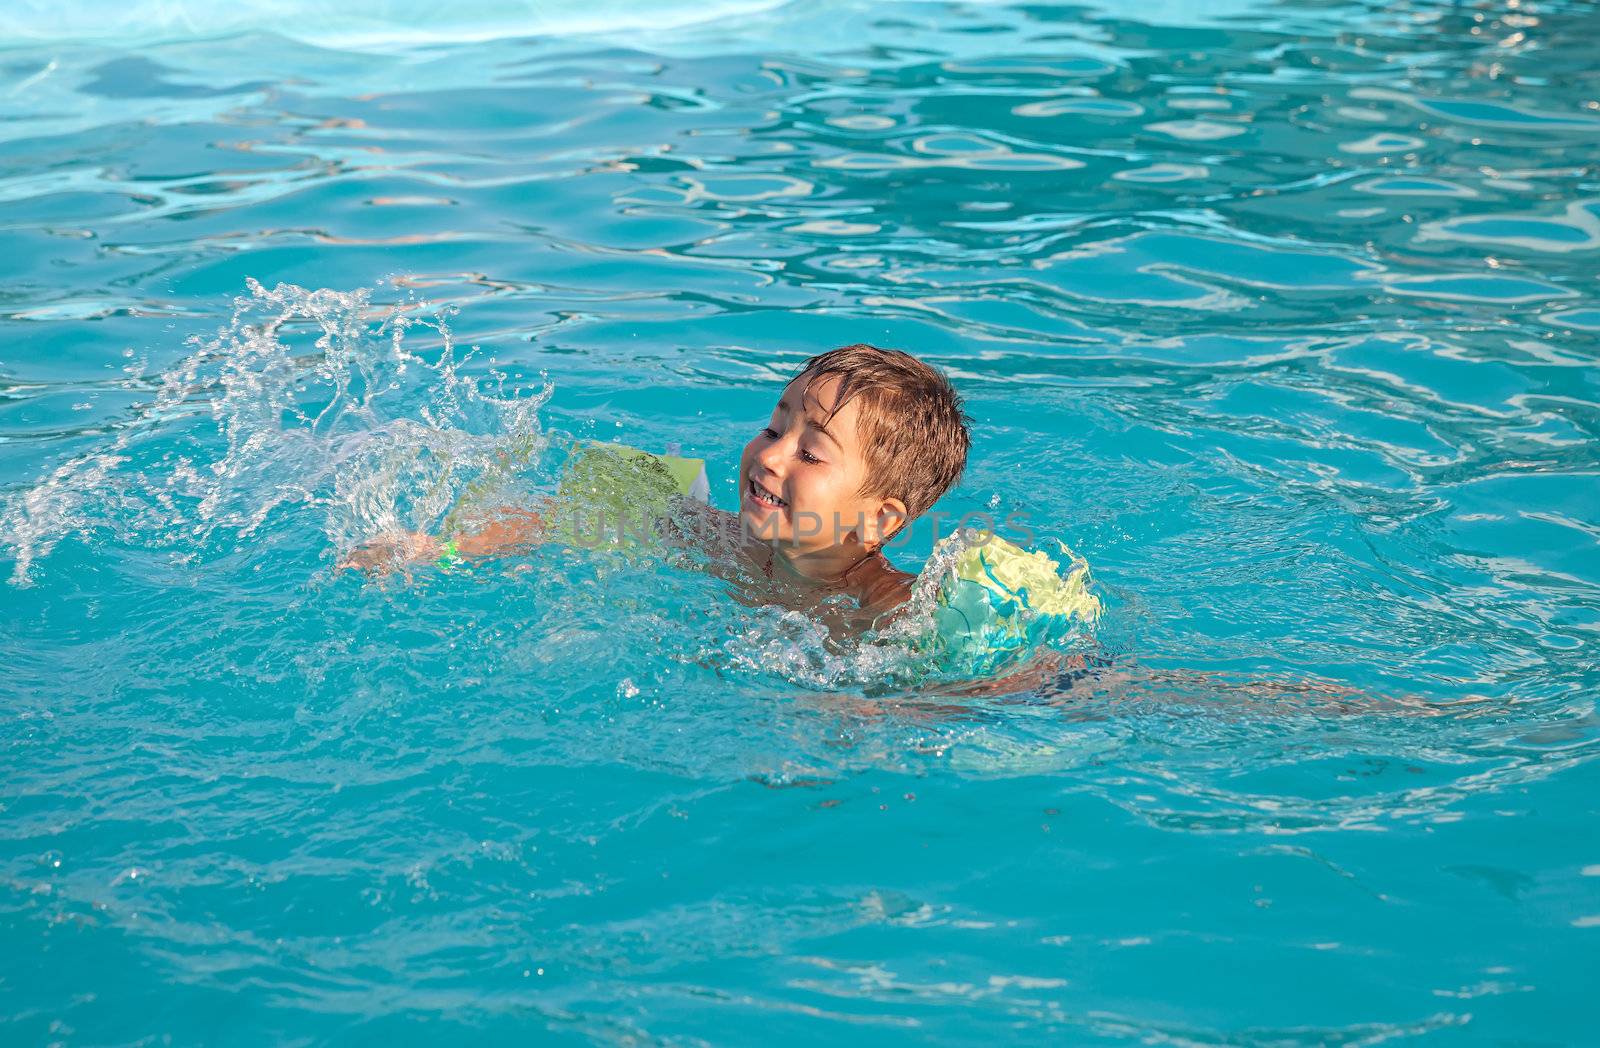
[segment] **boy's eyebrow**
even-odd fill
[[[836,445],[841,447],[838,438],[825,426],[807,414],[806,419],[806,426],[814,429],[821,433]],[[791,406],[786,399],[779,399],[777,406],[786,411],[790,410]]]

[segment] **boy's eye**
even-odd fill
[[[820,463],[820,459],[808,451],[802,449],[801,454],[803,461],[813,464]]]
[[[779,434],[773,429],[770,427],[765,427],[762,431],[763,435],[769,439],[777,439]]]

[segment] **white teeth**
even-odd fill
[[[767,491],[753,480],[749,480],[749,484],[752,497],[757,501],[767,505],[780,508],[786,505],[785,501]]]

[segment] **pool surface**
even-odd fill
[[[310,3],[27,3],[0,12],[0,1041],[9,1044],[688,1044],[1593,1045],[1600,934],[1600,347],[1600,7],[1588,2],[865,3]],[[334,567],[351,548],[391,527],[435,528],[461,497],[534,501],[550,491],[573,440],[607,439],[706,459],[714,502],[734,507],[737,455],[802,359],[858,340],[909,349],[949,371],[976,423],[969,473],[939,511],[1012,515],[1088,558],[1106,611],[1091,643],[1116,671],[961,699],[901,673],[881,646],[830,643],[806,616],[738,603],[717,580],[642,557],[552,547],[471,567],[370,580]],[[933,545],[923,528],[893,558],[915,572]]]

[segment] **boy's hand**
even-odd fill
[[[436,560],[442,553],[442,543],[436,538],[423,532],[399,531],[379,536],[346,556],[338,565],[339,570],[353,569],[373,574],[383,575],[397,568],[403,568],[413,564]]]

